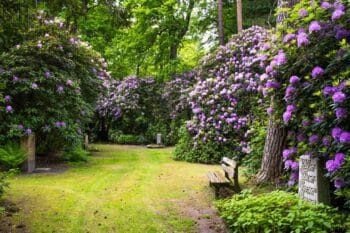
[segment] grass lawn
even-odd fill
[[[173,161],[171,158],[172,148],[153,150],[134,146],[96,145],[101,151],[94,154],[89,163],[75,166],[62,173],[21,175],[10,179],[10,188],[5,197],[16,204],[21,209],[13,218],[14,224],[24,224],[29,232],[61,232],[70,233],[89,232],[93,233],[100,232],[198,232],[198,224],[194,218],[212,218],[206,215],[204,210],[211,209],[213,195],[209,188],[206,174],[207,170],[219,170],[219,166],[202,165]]]

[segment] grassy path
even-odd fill
[[[172,149],[151,150],[140,147],[108,145],[96,145],[102,151],[95,154],[89,164],[74,167],[63,173],[53,174],[42,174],[24,175],[16,177],[11,180],[11,187],[5,197],[18,205],[21,211],[13,217],[17,224],[25,224],[28,232],[59,232],[70,233],[89,232],[93,233],[102,232],[198,232],[202,231],[211,232],[222,232],[214,227],[217,223],[210,204],[213,198],[207,184],[206,171],[219,168],[214,166],[192,164],[173,161],[171,157]],[[198,222],[197,219],[212,219],[209,228],[207,223]]]

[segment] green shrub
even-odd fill
[[[232,157],[232,151],[228,151],[227,148],[220,146],[220,144],[212,141],[206,142],[198,142],[194,147],[193,141],[191,136],[188,132],[185,126],[182,126],[179,132],[179,136],[180,138],[178,143],[176,146],[173,156],[174,160],[180,160],[190,162],[206,163],[207,164],[217,163],[221,160],[223,156],[227,156]]]
[[[0,148],[0,167],[4,170],[16,169],[20,167],[20,166],[24,161],[26,157],[26,152],[22,150],[18,144],[13,143],[9,143],[4,146]]]
[[[233,196],[231,199],[219,201],[216,203],[221,216],[226,222],[229,228],[234,232],[247,232],[251,233],[256,232],[314,232],[346,232],[346,220],[345,216],[340,214],[337,209],[321,204],[315,205],[300,199],[294,194],[281,191],[275,191],[270,193],[254,196],[248,191],[243,191],[241,194]]]
[[[133,144],[135,145],[146,144],[147,142],[144,136],[138,135],[124,134],[120,131],[111,131],[109,134],[109,141],[114,143],[121,144]]]
[[[7,176],[7,173],[0,172],[0,198],[1,198],[4,192],[6,187],[8,187],[8,184],[6,180]],[[1,207],[0,209],[0,215],[1,213]]]
[[[264,148],[266,133],[266,123],[263,123],[256,120],[256,121],[253,122],[253,125],[250,131],[251,135],[249,143],[250,149],[251,147],[251,152],[246,156],[242,159],[242,164],[245,168],[243,171],[245,176],[249,177],[247,178],[252,178],[258,171],[260,169]]]
[[[89,152],[79,147],[78,147],[73,150],[65,152],[64,151],[63,158],[65,161],[74,162],[87,162],[89,158]]]

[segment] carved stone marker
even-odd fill
[[[325,172],[323,164],[319,158],[312,158],[308,155],[304,155],[300,157],[299,170],[299,184],[298,189],[299,197],[305,200],[309,201],[313,203],[319,203],[330,204],[330,198],[329,181],[324,177]]]
[[[34,171],[35,167],[35,158],[36,148],[35,139],[35,135],[31,134],[24,137],[21,140],[21,147],[26,153],[27,159],[24,165],[24,170],[28,172],[28,173],[32,173]]]
[[[162,135],[163,134],[158,133],[156,137],[156,143],[157,145],[161,145],[162,143],[162,139],[161,141]]]
[[[85,134],[84,143],[84,147],[87,151],[89,148],[89,138],[87,134]]]

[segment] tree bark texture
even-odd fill
[[[243,29],[243,25],[242,10],[242,0],[237,0],[236,4],[237,2],[237,29],[238,33],[241,33]]]
[[[264,154],[260,170],[256,178],[257,183],[261,183],[270,182],[277,184],[281,175],[283,162],[282,157],[282,153],[284,148],[286,144],[287,133],[287,129],[282,125],[278,123],[274,122],[274,118],[270,118],[266,136],[264,150]]]
[[[287,137],[287,130],[282,123],[276,122],[272,115],[269,119],[269,125],[268,123],[267,133],[265,141],[263,158],[262,160],[261,167],[256,177],[256,182],[260,184],[263,183],[271,182],[275,184],[279,183],[283,168],[282,166],[283,162],[282,155],[283,150],[286,145]],[[300,0],[278,0],[278,8],[293,7]],[[286,14],[280,13],[277,18],[277,24],[282,23],[287,16]],[[271,101],[271,105],[273,106],[274,99],[272,96]]]
[[[224,25],[223,8],[223,2],[222,0],[218,0],[217,2],[218,8],[218,32],[219,40],[219,44],[223,46],[224,44],[225,46],[224,33]]]

